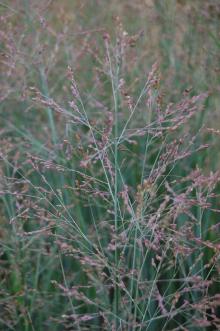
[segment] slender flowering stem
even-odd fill
[[[108,42],[106,38],[106,46],[108,61],[109,61],[110,73],[112,88],[114,104],[114,167],[115,171],[114,186],[114,214],[115,230],[116,236],[119,231],[118,216],[118,198],[117,200],[118,194],[118,93],[117,89],[118,83],[119,68],[119,64],[117,63],[116,75],[114,77],[111,60]],[[120,296],[118,284],[118,277],[117,272],[119,260],[119,252],[116,246],[115,255],[115,305],[114,309],[115,317],[115,326],[117,331],[119,324],[119,318],[118,320],[119,312],[119,296]]]

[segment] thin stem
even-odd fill
[[[118,220],[119,216],[118,205],[118,198],[117,200],[118,194],[118,93],[117,88],[118,84],[119,64],[118,62],[117,65],[115,79],[113,73],[111,59],[108,44],[106,40],[106,47],[109,64],[112,89],[114,102],[114,167],[115,171],[114,186],[114,214],[115,232],[117,237],[119,229],[119,224]],[[118,320],[119,312],[119,298],[120,294],[118,285],[119,281],[118,277],[117,272],[119,261],[119,251],[116,246],[115,255],[115,271],[116,269],[115,278],[115,298],[114,305],[115,323],[116,331],[119,326],[119,318]]]
[[[49,124],[51,130],[52,138],[53,143],[56,144],[57,142],[57,134],[54,120],[52,111],[53,110],[48,107],[47,109],[47,113]],[[45,71],[43,67],[41,67],[40,70],[40,74],[42,89],[43,94],[48,98],[49,98],[49,94],[47,81],[46,78]]]

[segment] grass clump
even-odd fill
[[[219,170],[207,161],[219,133],[218,129],[205,126],[206,112],[216,96],[208,88],[199,93],[187,88],[173,89],[172,77],[164,75],[178,65],[175,56],[175,46],[167,36],[176,32],[172,28],[172,21],[175,17],[175,8],[169,6],[169,2],[155,1],[154,5],[149,4],[152,13],[161,14],[166,2],[168,13],[167,20],[159,18],[165,37],[160,40],[161,60],[142,69],[141,54],[145,54],[141,45],[145,33],[139,30],[133,34],[126,31],[119,17],[114,17],[115,29],[94,29],[98,36],[94,41],[89,35],[94,34],[92,17],[89,31],[78,31],[79,35],[83,34],[83,46],[73,51],[65,38],[54,30],[60,28],[56,14],[56,1],[45,22],[41,13],[47,13],[46,8],[25,2],[25,10],[21,11],[19,6],[5,6],[5,12],[13,12],[11,19],[3,19],[8,34],[3,33],[5,53],[13,55],[3,62],[7,77],[3,98],[1,116],[3,124],[0,133],[3,144],[0,150],[1,170],[0,192],[1,196],[1,280],[0,323],[2,330],[148,330],[218,330],[220,326],[219,305],[219,229],[218,214]],[[25,32],[16,45],[12,37],[16,16],[24,19]],[[72,26],[63,2],[64,27],[63,34]],[[184,6],[181,1],[176,1],[176,6]],[[210,25],[216,26],[217,22],[211,19]],[[114,12],[114,2],[108,7]],[[47,46],[52,54],[47,58]],[[193,10],[200,10],[194,3]],[[73,6],[79,9],[77,0]],[[181,75],[181,71],[176,71],[174,75]],[[134,5],[128,1],[128,7]]]

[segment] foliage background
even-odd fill
[[[99,86],[96,80],[99,72],[105,63],[106,53],[104,39],[108,38],[114,44],[119,36],[128,35],[128,51],[122,72],[126,81],[129,92],[135,97],[145,81],[154,63],[158,61],[161,78],[160,89],[164,104],[179,102],[184,94],[197,95],[204,92],[208,92],[204,108],[188,125],[187,131],[196,132],[204,127],[219,130],[220,117],[219,112],[220,72],[220,5],[218,0],[163,0],[112,1],[100,0],[69,0],[57,1],[13,0],[0,2],[1,34],[1,107],[0,111],[1,159],[0,259],[1,264],[0,277],[0,329],[5,330],[75,330],[76,326],[64,316],[69,314],[72,299],[69,294],[65,296],[57,284],[63,283],[67,288],[74,278],[74,283],[87,285],[90,269],[82,272],[77,261],[61,251],[69,248],[62,245],[79,240],[68,228],[68,213],[76,213],[81,229],[87,232],[92,218],[100,218],[100,215],[91,215],[81,193],[76,210],[71,210],[72,193],[68,192],[60,204],[59,191],[66,185],[71,185],[72,177],[67,173],[62,174],[44,164],[54,159],[65,168],[74,168],[67,156],[68,145],[64,147],[63,142],[67,138],[72,149],[77,149],[81,143],[72,132],[62,113],[42,110],[42,103],[36,99],[35,88],[45,96],[56,100],[57,104],[67,107],[71,99],[70,84],[67,67],[73,68],[74,76],[86,102],[87,108],[91,109],[90,118],[96,118],[94,102],[100,99],[105,106],[111,108],[112,96],[111,85],[104,76]],[[206,174],[219,169],[219,137],[208,130],[205,133],[198,137],[197,145],[209,143],[210,147],[198,155],[192,155],[189,160],[182,162],[176,174],[181,177],[185,176],[198,166]],[[130,186],[136,187],[141,177],[139,165],[130,163],[129,172],[124,174]],[[52,227],[54,222],[58,221],[59,213],[65,215],[67,224],[59,226],[59,238],[55,237],[55,232],[39,231]],[[56,207],[53,217],[47,213],[51,208],[39,200],[44,188],[49,200]],[[44,159],[43,170],[36,168],[34,173],[30,163],[34,161],[33,156]],[[205,213],[205,218],[211,226],[218,223],[218,213]],[[214,243],[218,243],[219,235],[218,230],[210,233],[206,239]],[[25,207],[29,209],[26,219],[18,214],[19,206]],[[28,193],[30,199],[26,201],[15,198],[19,192]],[[84,305],[79,310],[81,314],[96,313]],[[212,208],[219,209],[218,186]],[[23,176],[30,179],[34,189],[26,188]],[[95,289],[91,288],[86,294],[90,299],[96,298]],[[217,279],[210,292],[219,293],[219,287]],[[157,330],[162,329],[161,325],[155,324],[147,329]],[[212,250],[205,250],[206,260],[212,257]],[[177,325],[171,325],[169,329],[187,330]],[[88,133],[83,127],[82,132],[76,130],[79,135]],[[154,151],[152,151],[151,166],[155,160]],[[101,209],[101,216],[105,219],[106,211]],[[208,330],[208,326],[200,326],[199,330]],[[184,325],[186,316],[178,321]],[[139,151],[132,150],[134,156],[139,155]],[[76,194],[72,203],[78,201]],[[198,330],[194,325],[189,330]],[[82,329],[92,327],[85,324]],[[62,203],[69,210],[62,209]],[[105,234],[103,240],[109,241]],[[76,159],[80,157],[76,152]]]

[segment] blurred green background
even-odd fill
[[[33,103],[31,86],[37,88],[45,95],[54,99],[65,107],[70,99],[69,83],[67,77],[67,65],[71,66],[81,90],[88,98],[97,92],[94,83],[96,76],[96,70],[105,60],[103,34],[107,32],[114,43],[119,36],[128,34],[130,38],[130,47],[123,70],[128,78],[128,88],[133,94],[137,86],[142,86],[153,64],[157,61],[161,72],[161,89],[165,103],[178,101],[185,92],[194,95],[204,92],[209,93],[204,109],[192,124],[193,129],[197,130],[203,127],[220,129],[220,4],[218,0],[135,0],[110,0],[68,0],[56,1],[26,0],[14,1],[0,1],[1,37],[1,91],[0,126],[1,142],[0,153],[8,156],[9,163],[1,161],[1,170],[0,191],[10,188],[10,181],[6,183],[5,176],[21,178],[19,171],[22,164],[26,167],[24,152],[30,149],[35,153],[46,158],[53,154],[53,144],[64,138],[67,127],[60,114],[51,115],[50,108],[46,113]],[[65,330],[58,322],[60,315],[65,314],[69,303],[51,283],[53,279],[63,281],[63,273],[60,266],[60,257],[48,236],[19,237],[20,225],[13,221],[9,224],[8,220],[14,217],[16,208],[13,196],[9,194],[1,194],[0,243],[0,330]],[[192,164],[200,166],[204,171],[217,170],[219,166],[219,137],[206,132],[201,143],[210,143],[212,148],[208,149],[203,156],[192,161]],[[46,173],[47,179],[57,187],[66,180],[51,173]],[[33,210],[33,217],[26,230],[35,230],[35,219],[41,220],[42,215],[35,215]],[[67,274],[71,277],[71,264],[67,258],[63,263]],[[38,186],[41,178],[34,175],[33,184]],[[215,208],[220,207],[217,200]],[[80,219],[80,207],[77,212]],[[109,102],[104,95],[104,101]],[[104,86],[108,86],[103,79]],[[102,95],[101,89],[98,95]],[[60,158],[62,164],[62,154]]]

